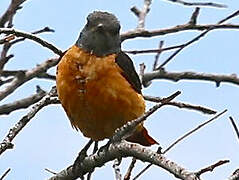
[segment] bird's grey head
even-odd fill
[[[120,29],[120,24],[116,17],[112,14],[107,12],[95,11],[87,16],[87,23],[80,34],[80,36],[76,43],[78,47],[82,48],[88,52],[91,52],[97,56],[105,56],[110,54],[117,53],[121,50],[121,42],[119,33]]]

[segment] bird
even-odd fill
[[[99,141],[112,137],[116,129],[133,120],[143,115],[145,111],[145,104],[141,89],[141,82],[130,57],[121,50],[120,23],[114,14],[108,12],[98,11],[94,11],[87,16],[87,22],[80,34],[75,44],[67,50],[60,60],[57,66],[56,81],[57,91],[59,99],[72,125],[76,130],[80,130],[84,136],[90,138],[95,141]],[[145,146],[150,146],[154,144],[159,144],[148,133],[141,122],[136,128],[133,134],[125,140]]]

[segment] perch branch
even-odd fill
[[[167,159],[166,157],[151,150],[136,144],[128,143],[124,141],[123,141],[119,143],[114,143],[109,146],[109,148],[103,150],[98,153],[95,154],[87,157],[81,162],[81,166],[73,172],[73,167],[71,166],[63,170],[56,175],[48,179],[49,180],[73,180],[80,176],[79,175],[83,174],[83,175],[90,171],[94,168],[103,166],[104,164],[117,158],[126,157],[134,157],[144,162],[148,162],[156,165],[162,168],[171,173],[176,177],[180,179],[187,180],[201,180],[195,174],[186,170],[185,168],[181,167],[172,161]]]

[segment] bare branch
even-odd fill
[[[193,105],[185,103],[179,102],[171,101],[164,105],[169,105],[174,106],[179,108],[183,108],[193,110],[199,111],[206,114],[215,114],[216,112],[217,111],[208,108],[196,105]],[[162,98],[158,97],[155,97],[144,95],[144,99],[152,102],[157,102],[155,103],[161,102]]]
[[[229,118],[232,124],[237,136],[237,137],[239,141],[239,131],[235,122],[231,116]]]
[[[229,163],[231,161],[227,160],[221,160],[207,167],[202,169],[195,173],[198,177],[202,175],[204,173],[210,171],[212,172],[216,167],[223,165],[226,163]]]
[[[22,37],[24,38],[19,38],[15,40],[12,39],[15,39],[15,35],[12,35],[12,34],[8,36],[3,39],[2,41],[8,41],[4,44],[3,49],[1,53],[0,64],[0,69],[2,70],[6,64],[10,59],[11,58],[14,56],[12,55],[7,56],[7,54],[9,50],[12,46],[13,45],[17,43],[25,40],[26,38]],[[37,34],[47,32],[54,32],[54,30],[48,27],[43,27],[45,28],[32,32],[32,34]],[[1,75],[1,71],[0,73]]]
[[[179,3],[186,6],[205,6],[210,7],[221,8],[225,8],[228,6],[226,5],[217,3],[209,2],[188,2],[181,0],[167,0],[175,3]]]
[[[26,38],[22,37],[15,40],[13,39],[15,39],[15,35],[9,35],[7,36],[2,39],[0,39],[0,44],[8,43],[12,45],[18,42],[24,41]],[[46,26],[46,27],[43,28],[39,30],[32,32],[32,34],[38,34],[48,32],[55,32],[55,30],[50,28]]]
[[[164,70],[157,70],[159,71],[148,72],[150,73],[145,73],[143,77],[143,81],[147,83],[149,81],[151,81],[157,79],[164,79],[171,80],[176,82],[180,80],[200,80],[211,81],[215,82],[217,87],[219,87],[221,82],[226,82],[231,83],[237,85],[239,85],[239,79],[235,74],[229,75],[210,74],[205,73],[187,72],[168,72]]]
[[[32,107],[28,114],[24,116],[16,123],[14,127],[10,129],[8,133],[4,139],[0,144],[0,155],[5,151],[8,149],[9,149],[13,148],[13,144],[11,143],[12,141],[17,135],[36,114],[39,111],[44,107],[51,104],[58,104],[59,102],[58,98],[51,98],[55,96],[56,92],[56,88],[54,86],[49,93],[35,105]]]
[[[213,121],[226,112],[228,111],[226,110],[223,111],[215,116],[209,120],[201,124],[184,135],[178,139],[173,143],[165,150],[161,153],[165,154],[167,152],[177,144],[190,135],[206,125]]]
[[[186,168],[181,167],[172,161],[167,159],[166,157],[151,150],[136,144],[128,143],[125,141],[123,141],[119,143],[114,143],[109,146],[109,148],[103,150],[98,153],[95,154],[85,158],[80,167],[75,171],[76,173],[73,172],[73,170],[72,166],[69,167],[63,170],[56,175],[48,179],[51,180],[66,180],[64,179],[71,180],[75,179],[80,176],[77,175],[80,174],[84,174],[83,175],[90,171],[92,168],[99,167],[103,166],[106,163],[113,160],[117,158],[126,157],[134,157],[144,162],[149,162],[158,166],[173,174],[175,176],[180,179],[187,180],[201,180],[195,174],[186,170],[184,169]]]
[[[7,86],[1,91],[0,92],[0,101],[9,95],[13,92],[20,86],[26,82],[30,80],[35,77],[36,77],[43,72],[44,72],[48,69],[54,66],[58,63],[59,59],[58,58],[54,58],[46,61],[39,65],[38,65],[34,68],[25,72],[23,71],[24,72],[19,71],[19,72],[16,76],[11,82],[8,86]]]
[[[11,26],[12,24],[12,19],[15,14],[17,10],[21,8],[20,5],[26,1],[27,0],[12,0],[11,3],[8,8],[5,12],[0,18],[0,27],[4,27],[7,22],[10,21]]]
[[[7,175],[10,171],[11,169],[10,168],[5,171],[7,172],[3,172],[5,173],[0,177],[0,180],[3,180]]]
[[[133,157],[129,167],[126,174],[125,173],[124,180],[130,180],[130,178],[132,171],[135,166],[136,160],[137,159]]]
[[[239,25],[229,24],[217,24],[199,25],[193,25],[186,23],[188,24],[179,25],[169,28],[162,29],[150,30],[137,29],[122,33],[121,36],[121,41],[122,41],[139,37],[145,37],[145,38],[158,36],[175,33],[185,31],[192,30],[196,30],[201,31],[211,29],[209,30],[222,29],[232,29],[237,30],[239,29]]]
[[[34,41],[42,45],[42,46],[47,48],[54,52],[56,54],[60,56],[64,55],[63,54],[63,52],[50,43],[44,40],[37,36],[30,33],[25,32],[17,30],[10,28],[0,28],[0,34],[4,33],[5,34],[13,34],[18,37],[23,37]]]
[[[26,98],[24,98],[20,100],[14,101],[13,103],[5,104],[0,106],[0,115],[3,114],[9,114],[14,111],[17,110],[25,108],[27,108],[31,105],[34,104],[43,98],[46,94],[47,93],[38,86],[37,87],[37,94],[32,95]]]

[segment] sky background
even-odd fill
[[[163,80],[153,81],[151,86],[143,90],[144,95],[165,97],[179,90],[183,93],[175,100],[209,107],[219,112],[228,109],[228,111],[224,116],[190,136],[166,154],[168,158],[191,171],[196,171],[211,164],[223,159],[229,159],[230,163],[217,168],[211,173],[204,174],[202,178],[207,180],[226,179],[233,171],[239,167],[239,142],[227,117],[233,116],[239,126],[239,87],[228,83],[222,83],[218,89],[213,82],[197,81],[184,81],[174,82]],[[61,170],[72,164],[81,148],[88,140],[79,132],[73,130],[61,106],[57,105],[52,105],[40,111],[14,140],[14,149],[4,152],[0,158],[0,176],[10,167],[11,171],[4,180],[14,180],[18,179],[25,180],[40,180],[50,178],[51,174],[43,169],[48,168],[56,172]],[[123,32],[133,29],[137,26],[137,19],[129,8],[135,5],[141,9],[144,0],[123,0],[119,1],[103,0],[75,1],[58,0],[28,0],[14,18],[14,25],[16,29],[32,32],[47,26],[54,29],[56,33],[46,33],[39,36],[52,43],[60,49],[65,50],[74,44],[80,32],[86,21],[86,15],[95,10],[101,10],[114,13],[120,20]],[[239,36],[238,30],[214,30],[201,40],[188,47],[178,55],[165,67],[167,71],[189,71],[224,74],[239,74],[238,48]],[[212,117],[195,111],[185,110],[167,106],[160,109],[146,121],[145,125],[150,133],[161,145],[164,150],[180,136]],[[194,9],[191,7],[187,7],[161,0],[154,0],[146,20],[146,29],[159,29],[169,27],[188,22]],[[51,51],[34,42],[27,40],[14,46],[10,51],[16,56],[7,64],[6,69],[27,69],[32,68],[49,58],[56,57]],[[148,49],[157,48],[160,40],[164,40],[165,47],[183,43],[193,38],[200,32],[194,31],[189,31],[165,36],[161,36],[148,39],[140,38],[125,41],[122,45],[122,50]],[[229,5],[227,9],[201,8],[198,20],[199,24],[215,23],[239,9],[238,1],[213,1]],[[35,93],[35,86],[39,85],[43,90],[49,90],[54,82],[40,79],[31,81],[18,89],[10,96],[2,101],[1,104],[17,100]],[[4,138],[10,128],[23,116],[30,110],[28,109],[14,112],[7,116],[0,116],[0,139]],[[140,179],[158,179],[171,180],[176,178],[159,167],[151,167]],[[111,161],[103,167],[95,169],[92,179],[115,179]],[[154,58],[154,54],[132,55],[137,71],[140,63],[144,62],[147,66],[146,71],[151,71]],[[124,176],[131,159],[127,157],[121,164],[121,171]],[[10,0],[0,0],[0,15],[8,7]],[[139,161],[133,172],[133,177],[147,164]],[[167,58],[172,52],[166,52],[159,57],[161,62]],[[235,18],[229,22],[239,24],[239,18]],[[55,67],[48,72],[55,73]],[[153,105],[147,102],[147,107]],[[155,150],[156,146],[150,148]]]

